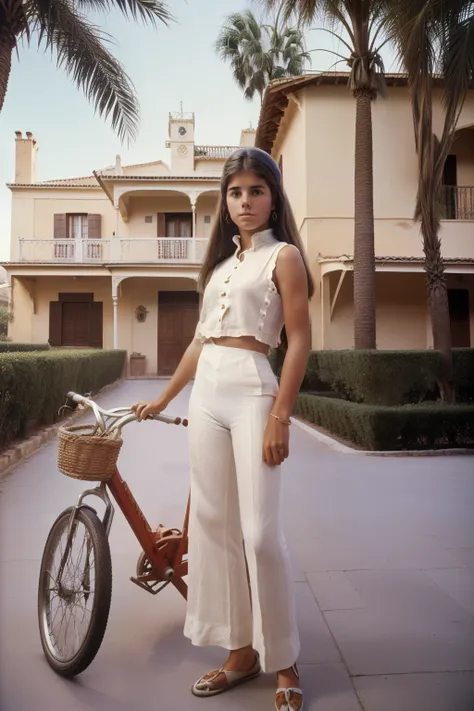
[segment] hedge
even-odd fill
[[[474,447],[474,404],[445,405],[441,403],[425,403],[418,405],[392,406],[375,406],[302,393],[298,396],[293,413],[360,447],[364,450],[377,451],[385,451]]]
[[[376,405],[401,405],[410,403],[415,404],[425,399],[434,400],[438,397],[437,380],[442,376],[442,362],[440,352],[431,350],[416,351],[400,350],[395,351],[353,350],[325,351],[311,351],[301,391],[314,392],[332,391],[354,402]],[[474,349],[453,349],[454,376],[457,399],[462,402],[474,400]],[[283,356],[280,352],[271,352],[270,361],[275,373],[280,376]]]
[[[462,402],[470,402],[474,401],[474,348],[458,348],[453,350],[454,382],[457,399]]]
[[[0,353],[21,352],[43,351],[50,350],[50,347],[48,343],[42,344],[20,343],[6,342],[0,342]]]
[[[126,351],[66,351],[52,350],[48,352],[14,353],[0,354],[0,449],[17,437],[24,437],[33,426],[50,424],[59,419],[58,410],[64,403],[67,392],[72,390],[81,393],[96,392],[106,385],[120,378],[123,371],[126,355]]]

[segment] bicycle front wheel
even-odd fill
[[[60,675],[70,677],[79,674],[89,666],[97,654],[104,636],[110,608],[112,584],[111,555],[106,532],[102,523],[95,513],[86,507],[77,511],[70,541],[68,546],[68,531],[73,508],[69,508],[62,513],[53,524],[46,543],[41,563],[38,594],[38,611],[40,635],[44,653],[49,664]],[[65,564],[59,580],[59,569],[66,550]]]

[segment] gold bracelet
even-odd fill
[[[286,421],[281,418],[277,415],[272,413],[269,415],[281,423],[285,425],[290,426],[291,424],[291,420]]]

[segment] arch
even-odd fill
[[[169,195],[167,196],[183,195],[189,200],[192,207],[195,202],[193,192],[172,185],[157,186],[155,185],[139,185],[135,186],[123,186],[114,188],[114,205],[119,211],[124,222],[127,223],[129,219],[130,209],[130,202],[133,197],[145,197],[153,194],[162,196]]]
[[[150,278],[171,279],[184,279],[189,280],[197,284],[198,278],[198,274],[193,274],[185,273],[180,270],[175,270],[171,273],[167,271],[158,270],[153,272],[147,272],[128,274],[112,275],[112,295],[116,297],[119,293],[119,288],[123,282],[132,279],[145,279]]]

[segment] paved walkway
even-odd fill
[[[308,711],[470,711],[474,708],[474,470],[471,457],[381,458],[337,454],[294,426],[292,433],[292,454],[286,466],[285,487],[286,528],[295,563],[295,580],[302,647],[300,663]],[[189,686],[207,669],[219,665],[223,657],[220,649],[195,649],[182,635],[185,604],[173,588],[153,597],[131,584],[139,547],[118,511],[111,534],[114,580],[111,614],[105,640],[94,663],[72,683],[55,676],[43,658],[37,630],[36,595],[39,563],[48,530],[59,511],[73,503],[84,485],[57,474],[55,442],[39,451],[0,482],[0,710],[5,711],[224,711],[270,711],[273,707],[273,677],[267,676],[208,702],[191,696]],[[185,429],[152,423],[128,426],[122,457],[122,470],[150,522],[180,526],[188,489],[187,443]],[[101,398],[103,406],[121,405],[154,395],[164,385],[159,381],[127,382]],[[188,391],[173,404],[173,413],[186,415]]]

